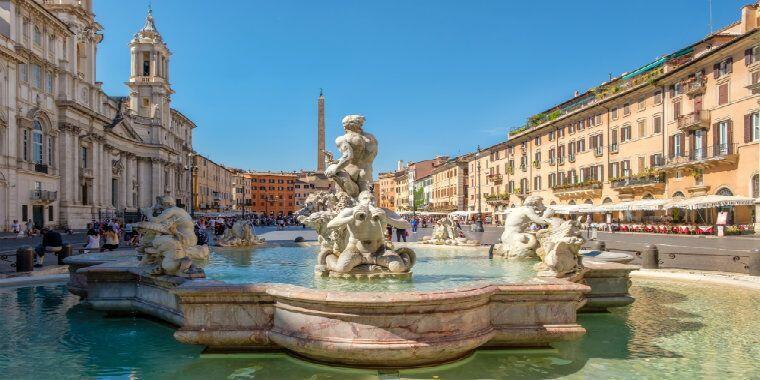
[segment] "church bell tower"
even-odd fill
[[[129,80],[126,85],[130,88],[129,107],[136,115],[147,118],[161,120],[163,124],[170,122],[170,102],[171,96],[174,92],[171,88],[169,80],[169,62],[171,54],[156,27],[153,16],[152,9],[149,8],[145,24],[141,30],[135,34],[129,45],[131,56],[131,71]]]

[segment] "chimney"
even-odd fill
[[[750,4],[742,7],[741,12],[742,33],[746,33],[758,27],[758,13],[757,15],[758,8],[758,4]]]

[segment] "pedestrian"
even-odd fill
[[[106,225],[103,235],[104,240],[105,244],[102,245],[101,252],[107,251],[112,251],[118,248],[119,244],[119,238],[117,234],[112,227]]]
[[[31,219],[28,219],[26,222],[26,230],[27,236],[29,236],[30,237],[35,235],[35,228],[34,224]]]
[[[13,233],[17,235],[17,236],[21,234],[21,227],[18,221],[14,219],[12,225],[11,224],[12,231]]]
[[[86,239],[87,237],[87,242],[84,248],[84,253],[89,253],[89,250],[100,249],[100,235],[98,231],[90,227],[87,232]]]
[[[386,227],[386,240],[390,242],[392,241],[393,232],[393,228],[389,223]]]
[[[61,234],[49,228],[43,227],[40,232],[42,236],[42,243],[35,249],[36,261],[34,267],[38,268],[44,266],[44,257],[46,252],[51,252],[53,253],[61,251],[63,244]]]
[[[417,232],[418,223],[418,219],[417,218],[413,218],[411,222],[412,232],[415,233]]]
[[[405,243],[407,240],[407,233],[406,229],[402,228],[397,228],[396,231],[397,242],[401,242],[402,238]]]

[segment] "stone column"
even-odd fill
[[[93,178],[91,183],[91,187],[89,190],[92,206],[96,206],[100,204],[100,189],[99,182],[101,175],[100,167],[102,158],[101,153],[101,147],[99,142],[94,138],[92,141],[92,168]]]
[[[119,198],[118,205],[119,209],[123,209],[127,207],[128,203],[128,154],[123,152],[120,153],[120,158],[122,161],[122,169],[120,174],[119,183]]]
[[[160,159],[154,158],[151,161],[151,195],[150,199],[154,199],[159,196],[163,195],[162,186],[163,168],[163,164]]]

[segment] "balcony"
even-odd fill
[[[689,79],[683,83],[683,90],[686,95],[690,98],[700,95],[704,94],[706,88],[706,84],[707,80],[705,76],[699,77],[693,77]]]
[[[53,202],[57,200],[57,191],[39,190],[31,190],[30,197],[31,201],[47,202],[45,203]]]
[[[556,185],[552,187],[554,194],[559,198],[574,198],[595,196],[600,195],[602,187],[601,182],[594,180],[587,180],[579,183]]]
[[[751,91],[753,95],[760,94],[760,81],[756,82],[744,87]]]
[[[557,160],[558,164],[559,165],[563,165],[565,161],[565,159],[564,155],[560,156],[559,156]]]
[[[487,179],[491,182],[495,184],[501,184],[503,179],[502,175],[498,173],[493,173],[495,174],[491,174],[487,175]]]
[[[36,163],[34,165],[34,171],[40,173],[48,174],[49,173],[49,169],[48,165],[44,164]]]
[[[610,179],[611,187],[619,192],[653,191],[664,190],[665,184],[665,174],[658,172],[647,172],[639,175]]]
[[[674,155],[667,158],[664,167],[666,169],[679,169],[694,166],[704,168],[724,164],[735,163],[739,157],[736,153],[737,144],[726,144],[709,145],[707,148],[698,148],[691,151],[682,151],[680,155]]]
[[[509,199],[510,195],[507,193],[500,193],[502,194],[485,195],[485,199],[487,204],[494,206],[504,206],[509,204]]]
[[[700,110],[702,111],[697,111],[687,114],[679,116],[677,122],[677,126],[679,130],[684,131],[689,131],[701,129],[705,129],[709,128],[710,124],[710,112],[707,110]]]

